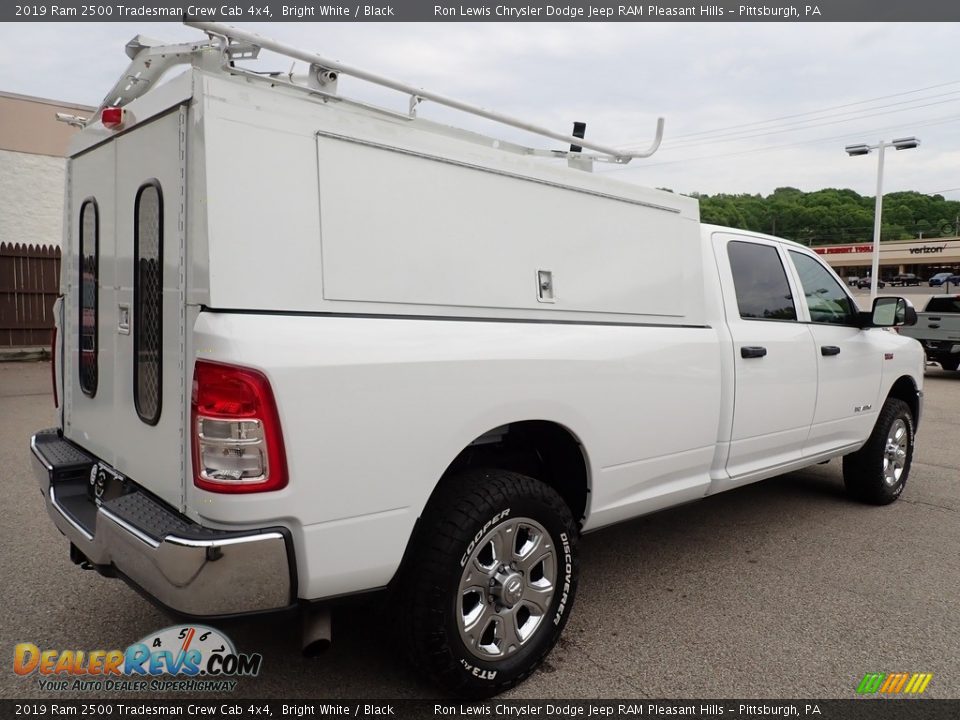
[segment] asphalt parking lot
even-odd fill
[[[668,698],[687,697],[850,698],[865,672],[933,672],[926,697],[960,699],[960,374],[929,367],[926,380],[926,404],[910,481],[900,501],[884,508],[862,506],[844,498],[838,460],[591,534],[582,539],[582,575],[578,600],[563,639],[538,672],[507,696],[517,698]],[[13,646],[21,641],[56,649],[119,649],[173,622],[121,582],[80,570],[68,560],[68,545],[47,517],[29,466],[28,441],[32,431],[54,424],[48,363],[0,363],[0,460],[5,518],[0,525],[0,657],[0,698],[131,697],[127,693],[56,694],[38,690],[36,676],[21,679],[12,671]],[[243,680],[232,697],[289,698],[376,698],[435,697],[435,691],[414,676],[385,628],[387,615],[375,604],[339,609],[334,616],[334,643],[320,659],[301,658],[297,623],[289,619],[265,618],[219,625],[241,650],[265,655],[260,677]]]

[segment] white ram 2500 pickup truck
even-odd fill
[[[842,281],[810,250],[784,239],[700,224],[697,200],[588,173],[593,161],[627,162],[631,155],[443,98],[233,29],[197,22],[211,39],[171,48],[138,37],[127,46],[133,64],[99,110],[75,137],[68,164],[62,290],[54,358],[60,426],[35,434],[31,446],[49,514],[69,542],[73,561],[122,578],[177,614],[208,618],[297,609],[307,613],[307,640],[325,637],[329,599],[385,588],[397,594],[408,650],[417,664],[452,692],[479,697],[501,691],[526,677],[553,647],[571,612],[578,580],[577,540],[581,533],[841,456],[846,487],[871,504],[893,502],[907,483],[922,398],[923,352],[915,341],[878,328],[909,323],[916,313],[901,298],[880,298],[870,314],[859,311]],[[415,117],[423,98],[580,145],[597,153],[535,150]],[[341,71],[412,94],[409,113],[369,106],[336,93]],[[308,79],[254,74],[240,66],[261,46],[310,62]],[[176,62],[190,65],[184,74],[160,85],[158,75]]]

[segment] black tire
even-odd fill
[[[888,398],[882,407],[873,430],[866,444],[859,451],[843,457],[843,477],[847,492],[856,499],[869,504],[884,505],[894,502],[901,494],[908,480],[914,447],[914,424],[912,412],[906,403],[896,398]],[[891,438],[903,454],[895,453],[892,447],[888,452],[888,444]],[[898,434],[899,429],[903,431],[902,437]],[[899,464],[899,474],[895,471]]]
[[[506,690],[529,676],[555,645],[570,615],[578,581],[577,539],[579,531],[568,507],[555,490],[538,480],[512,472],[492,469],[471,470],[447,479],[428,504],[418,526],[405,569],[400,592],[404,643],[415,666],[446,690],[465,698],[485,698]],[[493,539],[522,550],[535,546],[526,557],[553,557],[552,576],[548,582],[553,594],[535,597],[546,612],[535,614],[527,609],[527,593],[537,593],[550,572],[549,559],[523,570],[523,553],[508,555],[517,561],[517,568],[496,573],[501,561],[494,558]],[[529,626],[530,634],[511,649],[496,647],[496,633]],[[468,648],[468,617],[474,613],[474,650]],[[489,593],[463,590],[464,584],[490,587]],[[502,657],[482,656],[484,646],[503,653]],[[486,562],[494,569],[490,575],[479,572]],[[522,526],[525,519],[546,532]]]
[[[940,360],[939,363],[944,370],[952,371],[956,371],[960,365],[960,359],[951,358],[953,359]]]

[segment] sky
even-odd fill
[[[615,147],[646,148],[652,139],[657,116],[666,118],[665,141],[655,156],[622,166],[596,165],[596,170],[628,181],[688,193],[768,193],[785,185],[811,191],[827,187],[848,188],[872,197],[876,192],[877,156],[847,157],[843,146],[914,135],[922,141],[919,149],[886,154],[883,191],[914,190],[960,200],[960,65],[957,61],[957,23],[446,23],[243,23],[240,27],[362,68],[567,133],[574,119],[587,122],[587,137]],[[0,90],[97,106],[129,63],[122,46],[137,33],[173,42],[203,37],[200,32],[174,23],[0,23]],[[540,147],[559,147],[554,141],[530,136],[425,103],[420,115]],[[406,99],[348,78],[340,81],[340,93],[406,109]],[[265,52],[255,69],[288,71],[291,60]]]

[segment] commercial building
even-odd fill
[[[52,305],[59,291],[60,246],[63,229],[63,206],[67,148],[70,137],[78,129],[56,120],[57,113],[90,117],[94,108],[10,93],[0,92],[0,352],[6,353],[24,348],[49,347],[53,324]]]
[[[35,245],[60,245],[63,220],[63,203],[67,145],[70,137],[78,129],[56,120],[57,112],[88,117],[95,108],[0,91],[0,243]]]
[[[960,274],[960,237],[884,242],[880,243],[880,278],[885,279],[900,273],[913,273],[924,281],[936,273],[949,272]],[[872,261],[872,242],[855,244],[824,246],[812,248],[842,277],[853,276],[863,277],[869,275]]]

